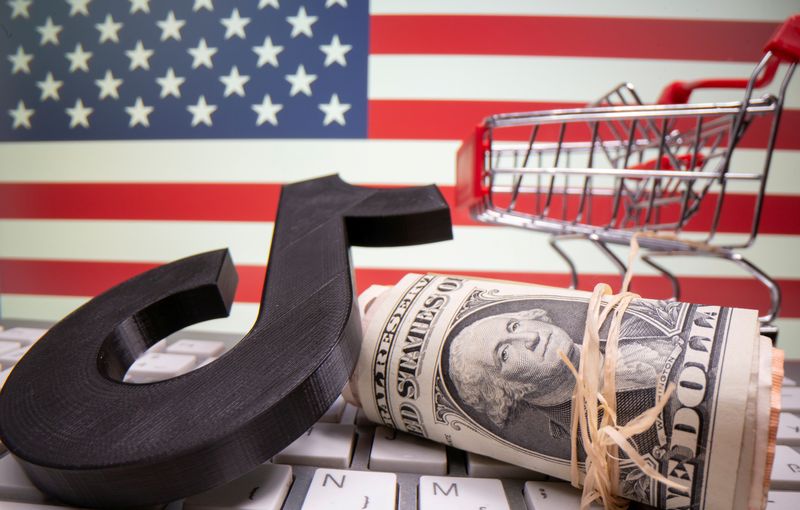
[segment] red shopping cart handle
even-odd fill
[[[696,89],[717,88],[727,88],[742,89],[746,88],[749,80],[745,78],[740,79],[707,79],[690,82],[676,81],[669,84],[665,87],[657,101],[657,104],[688,104],[691,93]],[[760,88],[771,83],[776,73],[779,63],[778,59],[771,59],[767,65],[762,74],[756,81],[754,87]]]
[[[782,61],[791,62],[795,62],[800,61],[800,14],[795,14],[789,18],[775,32],[769,42],[765,45],[764,52],[770,51]]]
[[[771,52],[774,57],[768,63],[761,75],[754,84],[754,88],[761,88],[772,82],[780,62],[797,62],[800,58],[800,15],[794,15],[786,20],[776,31],[764,47],[764,52]],[[689,97],[694,90],[708,88],[747,88],[749,79],[707,79],[690,82],[676,81],[666,86],[657,100],[657,104],[684,104],[689,102]]]

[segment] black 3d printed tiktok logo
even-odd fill
[[[254,326],[238,345],[215,362],[182,376],[158,383],[136,385],[121,383],[123,374],[139,354],[161,338],[193,323],[228,315],[238,279],[227,249],[204,253],[167,264],[130,279],[95,298],[54,326],[17,365],[0,395],[0,436],[40,490],[70,504],[98,507],[136,506],[177,500],[232,480],[270,458],[310,427],[334,401],[353,368],[359,349],[360,332],[349,259],[349,245],[394,246],[450,239],[451,231],[448,207],[435,187],[391,189],[358,189],[332,176],[284,186],[281,195],[260,311]]]

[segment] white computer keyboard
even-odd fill
[[[268,462],[239,479],[217,489],[169,504],[166,510],[197,509],[289,510],[294,509],[429,510],[496,509],[563,510],[578,508],[580,493],[566,482],[555,480],[535,472],[371,424],[358,409],[348,404],[340,397],[318,422],[305,434]],[[797,510],[800,506],[800,387],[794,377],[800,378],[800,363],[789,367],[782,394],[784,411],[781,415],[776,456],[767,509],[772,510]],[[199,339],[184,335],[171,337],[153,346],[131,366],[124,380],[131,383],[145,383],[177,376],[212,361],[236,343],[236,338],[199,333]],[[31,484],[13,457],[3,452],[0,457],[0,510],[39,510],[63,508],[57,501],[49,500]],[[16,362],[45,331],[41,328],[10,327],[0,332],[0,386]]]

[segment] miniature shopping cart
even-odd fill
[[[457,206],[469,208],[473,217],[482,222],[520,227],[551,234],[550,244],[569,267],[573,289],[578,283],[578,269],[559,243],[568,239],[586,239],[600,249],[623,274],[626,266],[607,245],[629,244],[634,233],[644,252],[642,259],[671,282],[674,300],[680,298],[680,281],[654,258],[680,255],[713,257],[730,261],[760,281],[769,291],[772,306],[760,320],[767,325],[775,318],[780,306],[781,292],[774,280],[736,251],[751,246],[757,237],[772,153],[775,146],[786,91],[800,56],[800,14],[785,21],[765,47],[765,54],[748,80],[707,80],[669,85],[655,104],[643,104],[632,84],[624,83],[585,108],[499,114],[486,118],[460,147],[457,162]],[[751,123],[770,124],[763,165],[758,168],[733,169],[732,156]],[[702,88],[744,88],[743,101],[719,103],[688,103],[690,92]],[[734,242],[719,239],[718,232],[732,214],[739,223],[745,214],[749,231]],[[777,94],[754,98],[754,91],[772,82],[782,62],[786,70]],[[748,190],[753,199],[743,211],[741,200],[730,199],[731,191]]]

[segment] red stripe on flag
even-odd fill
[[[159,266],[159,264],[151,263],[50,260],[0,259],[0,294],[11,294],[78,296],[95,296],[132,277]],[[239,281],[234,300],[244,302],[259,302],[267,267],[251,266],[237,266]]]
[[[0,218],[15,219],[56,219],[230,221],[251,221],[274,222],[280,193],[280,184],[268,183],[190,183],[186,184],[164,183],[2,183],[0,187]],[[796,213],[800,208],[800,196],[782,195],[767,195],[765,199],[759,232],[766,234],[800,235],[800,219]],[[728,193],[726,197],[719,227],[720,232],[745,233],[750,231],[755,203],[754,195]],[[701,206],[684,230],[700,232],[709,230],[718,195],[710,194],[703,201]],[[454,206],[455,189],[451,186],[439,186],[450,207],[454,225],[483,225],[472,220],[467,211]],[[612,197],[597,195],[592,200],[592,222],[605,225],[611,216]],[[567,202],[568,219],[574,217],[580,200],[578,196],[569,196]],[[517,205],[524,210],[532,212],[535,202],[532,197],[522,196]],[[561,195],[555,195],[550,209],[559,215],[562,210]],[[662,222],[671,219],[668,215],[678,213],[677,207],[662,212]],[[499,195],[497,204],[502,205],[502,195]]]
[[[800,235],[800,217],[797,213],[800,208],[800,196],[784,195],[765,195],[757,234]],[[756,195],[726,193],[717,227],[718,232],[743,234],[752,232],[756,203]],[[719,195],[710,193],[703,198],[698,209],[683,226],[683,232],[707,232],[711,229]],[[584,217],[583,221],[596,226],[607,226],[613,217],[613,196],[593,195],[589,206],[585,206],[585,210],[591,210],[591,217]],[[571,221],[577,218],[581,202],[580,195],[569,195],[565,204],[561,194],[554,194],[550,206],[550,219]],[[472,220],[465,209],[455,207],[455,187],[442,187],[441,190],[451,207],[453,223],[457,225],[479,224]],[[544,207],[546,193],[541,193],[541,200],[537,202],[535,194],[519,194],[515,206],[515,210],[534,215]],[[677,202],[660,208],[658,220],[664,224],[677,221],[680,215],[681,203]],[[493,196],[495,205],[501,208],[506,207],[510,202],[511,193],[498,193]],[[620,201],[617,218],[621,219],[625,217],[625,201]],[[533,185],[536,181],[529,176],[523,181],[523,185]],[[578,187],[582,182],[579,178],[573,178],[572,185]],[[550,179],[544,179],[542,188],[545,192]],[[757,192],[757,183],[752,183],[753,191]]]
[[[478,101],[413,100],[369,100],[368,137],[375,139],[425,139],[464,140],[484,118],[494,114],[561,109],[581,108],[586,105],[577,103]],[[800,137],[796,136],[800,129],[800,110],[784,109],[776,149],[800,150]],[[753,121],[739,146],[745,148],[766,148],[770,125],[769,118],[759,117]],[[575,123],[576,128],[566,131],[565,141],[589,141],[589,130],[585,123]],[[527,140],[530,135],[530,128],[512,128],[503,131],[503,139],[514,140]],[[537,141],[556,141],[558,132],[557,125],[542,128],[537,136]]]
[[[56,183],[17,184],[0,184],[0,218],[66,219],[156,220],[229,221],[274,221],[280,193],[280,184],[204,183]]]
[[[157,266],[157,264],[138,263],[2,259],[0,263],[1,293],[8,294],[77,296],[94,296],[131,277]],[[682,277],[682,301],[718,304],[765,310],[769,301],[767,290],[754,279],[738,278]],[[462,275],[563,287],[569,284],[569,277],[565,274],[473,271],[459,271]],[[236,301],[254,303],[260,302],[261,294],[266,268],[257,266],[236,266],[240,279],[236,294]],[[402,269],[363,269],[356,269],[358,293],[373,284],[393,285],[410,271]],[[794,279],[777,280],[783,292],[783,304],[780,316],[786,318],[800,318],[800,280]],[[654,276],[639,276],[634,278],[632,290],[644,296],[654,298],[667,298],[670,294],[670,286],[664,279]],[[589,274],[581,275],[580,289],[591,290],[597,283],[606,282],[618,289],[620,282],[619,276]]]
[[[583,104],[571,103],[518,102],[490,101],[408,100],[373,100],[369,100],[368,127],[368,137],[378,139],[464,139],[484,118],[497,113],[504,113],[547,110],[561,108],[580,108]],[[523,135],[520,139],[526,139]]]
[[[760,58],[762,48],[779,24],[766,22],[668,19],[513,16],[429,15],[380,15],[370,17],[370,54],[536,55],[726,61],[755,62]]]

